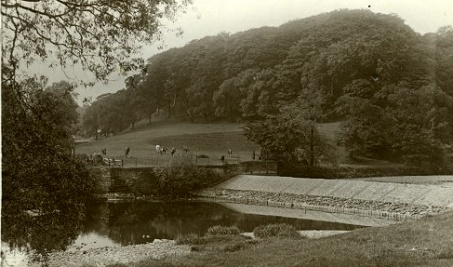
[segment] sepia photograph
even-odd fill
[[[1,0],[1,8],[1,236],[0,267],[271,267],[356,267],[453,267],[453,1],[449,0],[115,0]]]

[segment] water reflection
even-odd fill
[[[273,216],[242,214],[215,203],[198,202],[124,202],[122,203],[93,203],[88,206],[84,222],[79,217],[68,214],[49,214],[44,216],[13,218],[2,218],[2,259],[10,257],[9,263],[16,255],[24,255],[16,248],[21,248],[26,255],[32,249],[42,254],[52,250],[69,250],[73,251],[110,246],[121,246],[151,242],[155,239],[175,239],[179,234],[196,233],[202,236],[208,228],[216,225],[237,226],[241,231],[250,232],[257,226],[272,223],[289,223],[299,230],[353,230],[362,226],[321,221],[305,220]],[[7,252],[9,246],[13,251]]]
[[[305,220],[272,216],[242,214],[235,212],[215,203],[197,202],[133,202],[131,203],[105,203],[94,205],[88,210],[87,220],[81,233],[85,235],[95,233],[100,236],[107,237],[116,244],[124,245],[149,243],[156,239],[175,239],[179,234],[196,233],[201,235],[206,232],[208,228],[215,225],[236,226],[243,231],[250,232],[257,226],[272,223],[288,223],[300,230],[353,230],[361,226],[319,221]]]
[[[83,210],[71,213],[55,212],[43,214],[39,214],[33,211],[14,214],[10,214],[2,213],[1,237],[2,241],[1,254],[1,259],[5,266],[26,266],[26,260],[30,259],[32,260],[45,259],[48,252],[55,250],[64,250],[71,246],[78,237],[83,225]]]
[[[63,250],[73,243],[78,236],[82,227],[83,217],[79,217],[80,213],[73,217],[74,214],[54,213],[48,213],[50,214],[38,215],[20,214],[12,216],[2,214],[2,225],[1,234],[2,242],[6,243],[12,249],[28,251],[33,250],[39,253],[44,253],[53,250]]]

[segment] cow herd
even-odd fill
[[[95,165],[99,165],[97,164],[113,166],[111,165],[117,166],[121,165],[122,166],[125,162],[122,160],[116,160],[113,158],[107,158],[107,148],[102,148],[101,153],[97,152],[88,155],[86,160]],[[165,146],[159,145],[153,145],[152,148],[160,156],[164,154],[170,153],[171,157],[175,156],[177,149],[174,147],[170,148]],[[124,159],[130,158],[130,148],[126,147],[124,150]],[[182,146],[181,149],[182,153],[187,154],[189,153],[189,146]],[[233,151],[230,149],[228,149],[228,158],[232,158]],[[223,162],[226,158],[222,155],[221,159]]]
[[[161,145],[156,145],[155,148],[157,154],[161,155],[167,153],[167,152],[169,149],[168,147],[160,146]],[[172,147],[170,151],[172,157],[174,156],[176,152],[176,148],[174,147]],[[188,147],[184,146],[183,147],[183,150],[187,155],[188,151]]]

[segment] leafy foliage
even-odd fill
[[[170,0],[122,2],[102,1],[14,1],[2,0],[1,5],[2,23],[4,31],[2,46],[2,63],[14,71],[20,66],[26,66],[38,59],[45,59],[50,60],[52,66],[64,66],[79,65],[93,73],[97,79],[106,80],[108,75],[118,69],[125,71],[141,68],[144,60],[138,58],[130,59],[138,50],[141,44],[150,43],[159,38],[163,18],[172,18],[177,10],[191,2]],[[10,79],[15,79],[13,74]]]
[[[50,86],[46,86],[46,78],[25,80],[21,85],[22,92],[27,95],[26,109],[22,106],[24,103],[17,99],[16,91],[8,86],[2,86],[2,194],[2,239],[14,245],[24,246],[28,243],[34,248],[41,252],[47,249],[60,249],[69,244],[67,238],[75,238],[74,233],[84,216],[84,203],[97,191],[97,185],[91,172],[82,159],[71,157],[73,124],[77,121],[76,104],[72,96],[73,85],[64,82],[56,83]],[[55,238],[54,242],[48,242],[56,233],[63,234],[61,239]],[[30,213],[38,215],[37,219],[30,217]]]
[[[389,85],[384,87],[377,92],[366,95],[359,93],[366,87],[349,87],[350,91],[338,99],[337,103],[341,111],[345,112],[349,119],[344,126],[345,145],[354,153],[365,153],[377,158],[395,158],[411,164],[442,164],[444,160],[443,149],[451,142],[450,127],[448,121],[449,112],[453,104],[451,97],[434,85],[426,85],[416,89],[412,89],[410,84],[402,82],[395,85]]]
[[[131,182],[130,186],[134,193],[151,196],[165,198],[177,198],[190,196],[192,192],[197,191],[212,185],[220,181],[224,178],[223,174],[210,169],[200,168],[192,162],[190,158],[182,157],[175,157],[169,166],[162,166],[153,170],[149,170],[141,171],[136,181]]]

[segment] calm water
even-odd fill
[[[208,228],[216,225],[237,226],[242,232],[252,232],[255,227],[272,223],[287,223],[292,225],[298,230],[353,230],[362,226],[319,221],[297,219],[272,216],[243,214],[230,210],[219,204],[206,202],[123,202],[121,203],[103,203],[91,204],[87,212],[85,220],[80,230],[57,228],[51,230],[46,227],[47,232],[42,232],[42,228],[34,233],[33,243],[28,244],[33,249],[46,249],[65,248],[70,251],[109,246],[122,246],[152,242],[156,239],[175,239],[179,234],[196,233],[200,235],[205,234]],[[8,244],[2,242],[2,259],[10,266],[25,266],[27,252],[17,250],[9,251]]]
[[[251,233],[256,226],[273,223],[289,223],[299,230],[354,230],[361,226],[319,221],[305,220],[272,216],[242,214],[228,209],[216,203],[200,202],[131,202],[129,203],[105,203],[93,205],[90,209],[87,219],[82,231],[76,240],[74,245],[87,247],[114,246],[148,243],[156,239],[175,239],[179,234],[196,233],[201,235],[207,232],[208,228],[217,225],[236,226],[242,231]]]

